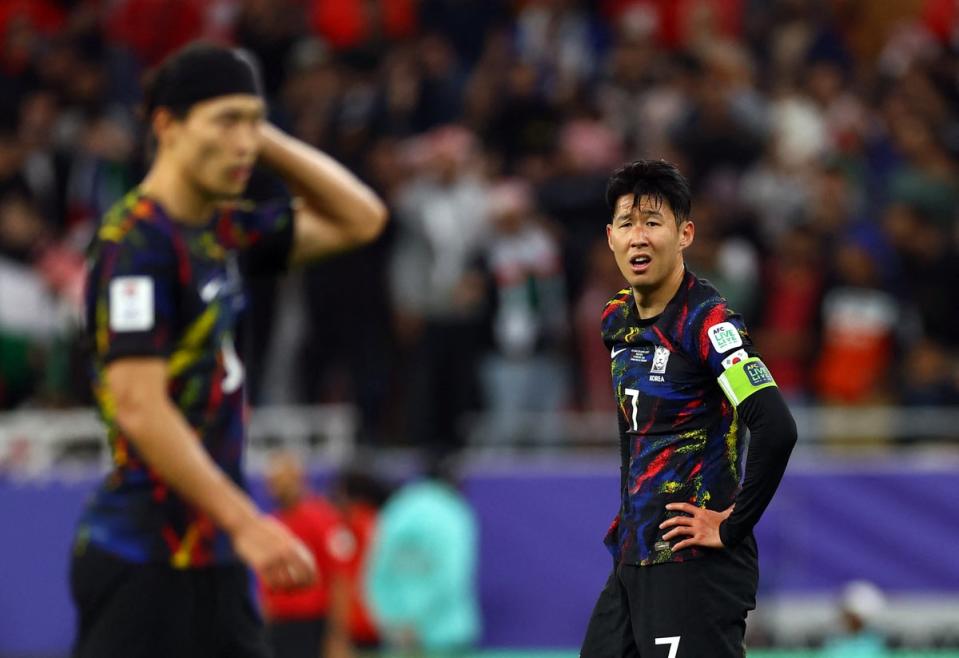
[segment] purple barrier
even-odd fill
[[[73,635],[74,612],[69,601],[68,578],[69,548],[73,529],[91,485],[89,481],[81,483],[37,483],[17,484],[0,480],[0,519],[3,529],[3,537],[0,546],[0,655],[46,655],[66,652]]]
[[[919,592],[956,593],[959,589],[959,561],[954,554],[959,543],[959,468],[942,465],[918,468],[892,461],[863,467],[838,468],[831,465],[796,464],[784,480],[774,500],[757,529],[761,562],[761,587],[763,591],[798,592],[834,591],[841,583],[858,578],[868,579],[889,592]]]
[[[954,593],[959,590],[959,562],[952,554],[959,541],[955,494],[959,487],[959,470],[888,464],[846,469],[795,463],[757,531],[760,544],[762,590],[777,593],[833,592],[849,578],[869,578],[892,592]],[[489,647],[577,647],[591,609],[612,564],[600,540],[616,508],[617,465],[612,461],[601,464],[556,463],[548,468],[519,465],[473,472],[466,480],[466,493],[476,508],[481,527],[480,586],[485,626],[483,644]],[[0,655],[64,653],[72,636],[73,612],[68,600],[67,575],[68,548],[75,521],[92,482],[21,484],[0,480],[0,515],[5,527],[0,557]],[[254,493],[263,491],[255,482]]]

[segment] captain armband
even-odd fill
[[[777,386],[766,365],[757,357],[751,357],[734,364],[727,368],[719,377],[717,381],[727,397],[736,408],[751,395],[762,389]]]

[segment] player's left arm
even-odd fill
[[[722,511],[709,510],[686,503],[670,503],[666,509],[684,512],[689,516],[677,516],[666,520],[660,528],[672,528],[663,538],[685,537],[673,547],[673,552],[691,546],[718,548],[735,546],[750,534],[776,492],[797,439],[796,424],[782,395],[770,373],[754,350],[740,317],[730,314],[725,320],[705,325],[700,347],[707,364],[718,376],[718,384],[750,432],[750,440],[742,486],[732,506]]]
[[[384,202],[366,185],[339,163],[324,153],[293,137],[286,134],[268,122],[263,122],[260,127],[262,162],[278,173],[297,195],[294,205],[293,241],[289,262],[296,265],[365,244],[375,239],[384,228],[388,214]]]
[[[781,481],[793,448],[797,440],[796,424],[778,387],[772,386],[757,391],[742,401],[738,407],[739,416],[750,430],[750,440],[742,488],[736,498],[734,510],[719,526],[719,535],[724,547],[733,547],[749,535],[772,499]]]

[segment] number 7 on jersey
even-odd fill
[[[625,394],[631,398],[632,405],[631,426],[632,431],[638,431],[638,411],[640,391],[637,389],[626,388],[624,390]]]

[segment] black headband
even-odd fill
[[[160,65],[152,84],[146,93],[145,104],[148,117],[157,107],[167,107],[177,111],[185,111],[198,102],[225,95],[240,94],[261,95],[259,77],[253,60],[244,51],[208,44],[193,44],[179,51]]]

